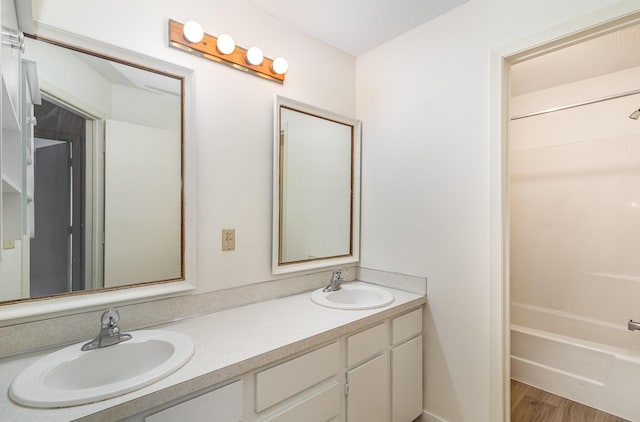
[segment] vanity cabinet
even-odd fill
[[[315,349],[305,351],[298,355],[242,375],[237,381],[202,393],[194,393],[171,407],[151,409],[139,415],[126,419],[127,422],[165,422],[181,420],[189,421],[258,422],[410,422],[422,414],[422,309],[418,308],[408,313],[383,322]]]
[[[420,308],[347,338],[347,357],[348,364],[346,378],[346,421],[410,422],[421,415],[423,394],[422,379],[422,309]]]
[[[347,340],[346,405],[346,422],[367,421],[378,421],[409,422],[421,415],[423,394],[422,381],[422,308],[410,312],[351,336]]]

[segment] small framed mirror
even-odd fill
[[[353,263],[359,261],[360,181],[360,160],[361,124],[358,120],[279,96],[275,99],[273,193],[273,231],[272,272],[278,274]]]

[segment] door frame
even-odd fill
[[[640,10],[637,4],[630,1],[623,1],[611,6],[607,7],[526,38],[492,50],[490,59],[489,184],[490,191],[489,212],[490,297],[490,420],[510,422],[510,318],[509,239],[510,235],[509,206],[509,170],[508,165],[509,129],[509,73],[511,65],[570,45],[609,32],[631,25],[640,23]]]
[[[85,266],[85,290],[92,290],[103,287],[104,281],[104,151],[104,117],[74,104],[75,100],[62,92],[52,92],[41,89],[42,98],[85,119],[85,225],[91,229],[85,231],[85,246],[84,250],[85,262],[92,264]]]

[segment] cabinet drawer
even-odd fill
[[[347,344],[348,366],[350,367],[384,350],[388,343],[387,325],[383,323],[347,338]]]
[[[320,382],[336,374],[339,367],[339,348],[338,343],[334,343],[256,374],[256,385],[255,410],[259,412]]]
[[[340,411],[340,387],[336,382],[333,385],[323,390],[276,415],[262,420],[265,422],[298,422],[302,421],[309,422],[325,422],[339,415]]]
[[[421,308],[394,319],[392,322],[392,344],[394,345],[422,332],[422,310]]]
[[[242,381],[237,381],[231,384],[183,402],[177,405],[148,416],[145,418],[145,422],[173,422],[177,421],[202,422],[207,422],[212,420],[212,415],[215,415],[215,420],[234,422],[243,421],[242,411],[243,407],[242,402]]]

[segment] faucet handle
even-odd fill
[[[81,348],[82,351],[87,351],[113,345],[132,339],[132,335],[127,333],[120,333],[120,329],[118,325],[120,318],[120,314],[116,309],[108,308],[103,313],[101,317],[101,329],[98,335],[91,341],[84,344]]]
[[[341,289],[341,282],[347,281],[343,277],[342,273],[346,269],[334,269],[331,277],[330,284],[326,287],[321,290],[324,292],[329,292],[336,291]]]
[[[117,327],[120,319],[120,314],[116,309],[110,308],[104,311],[101,317],[101,324],[102,328]]]

